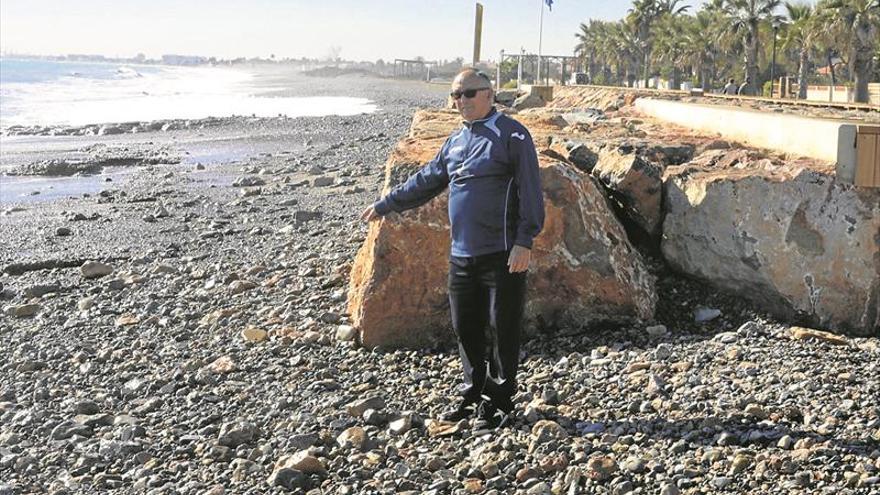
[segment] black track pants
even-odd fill
[[[507,410],[512,408],[512,398],[516,391],[516,376],[518,365],[523,311],[526,289],[526,272],[510,273],[507,264],[508,252],[500,252],[474,257],[450,257],[448,287],[453,327],[457,335],[464,374],[464,401],[477,402],[483,394],[488,397],[500,408]],[[487,324],[489,329],[488,342],[486,332]]]

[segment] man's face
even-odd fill
[[[464,120],[469,121],[477,120],[486,116],[492,108],[493,92],[489,84],[481,77],[471,74],[465,74],[457,77],[453,82],[451,89],[454,95],[462,95],[454,101],[456,106]],[[469,97],[464,93],[470,90],[479,90],[473,97]]]

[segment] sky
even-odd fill
[[[352,0],[114,0],[1,0],[0,5],[0,52],[46,55],[78,53],[125,57],[143,53],[152,59],[170,53],[231,58],[239,57],[320,58],[330,55],[332,47],[338,47],[341,58],[349,60],[368,60],[423,57],[428,60],[472,59],[475,0],[384,0],[374,1]],[[522,47],[528,52],[537,52],[539,42],[539,22],[542,0],[480,0],[484,7],[481,60],[497,59],[500,49],[515,53]],[[542,53],[546,55],[571,55],[578,25],[588,19],[615,20],[625,16],[631,1],[597,0],[554,0],[552,10],[544,9]],[[684,0],[684,4],[700,6],[703,0]]]

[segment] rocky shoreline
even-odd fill
[[[4,209],[0,285],[4,310],[0,321],[0,493],[323,493],[614,493],[869,493],[880,485],[880,343],[877,338],[852,338],[798,331],[754,309],[741,298],[675,275],[657,258],[648,261],[657,278],[657,320],[646,326],[563,329],[526,342],[515,426],[499,432],[474,432],[467,423],[447,425],[433,421],[449,404],[461,367],[453,348],[414,351],[366,349],[358,345],[345,307],[349,271],[368,230],[356,217],[381,190],[386,156],[409,127],[414,107],[440,105],[445,89],[387,86],[372,95],[385,110],[372,115],[265,120],[253,125],[266,130],[246,158],[226,164],[154,163],[140,167],[121,185],[112,184],[96,194],[48,203],[11,204]],[[196,138],[193,130],[179,129],[142,134],[159,145]],[[217,140],[252,128],[234,121],[199,131]],[[381,82],[358,80],[348,84],[372,88]]]
[[[58,177],[71,176],[79,174],[96,174],[102,172],[107,167],[128,167],[167,164],[172,165],[180,163],[181,159],[177,151],[168,146],[121,146],[107,145],[102,143],[86,146],[76,151],[77,157],[46,159],[32,162],[12,168],[6,172],[9,176],[35,176]]]
[[[76,126],[48,125],[50,126],[34,125],[30,126],[14,125],[3,129],[3,135],[8,136],[99,136],[125,134],[130,134],[159,131],[164,132],[186,129],[204,129],[213,127],[233,125],[243,117],[227,117],[225,118],[209,118],[193,120],[177,119],[158,120],[147,122],[132,122],[113,124],[100,124]]]

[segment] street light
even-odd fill
[[[773,39],[772,56],[772,61],[770,71],[771,89],[770,98],[774,98],[775,80],[776,50],[777,35],[780,25],[780,18],[774,18],[772,22],[773,31],[774,35]]]

